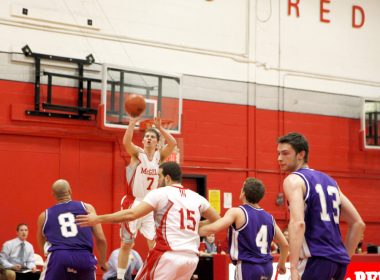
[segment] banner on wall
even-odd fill
[[[380,263],[378,262],[369,263],[359,262],[353,262],[349,264],[346,275],[346,280],[371,280],[380,279]]]
[[[228,192],[226,192],[225,191],[224,196],[223,202],[224,208],[228,208],[227,209],[232,207],[232,193]]]
[[[220,206],[221,202],[220,201],[220,190],[209,190],[208,192],[208,196],[211,207],[212,207],[216,210],[219,215],[221,211]]]

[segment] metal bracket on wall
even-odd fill
[[[30,47],[27,45],[22,48],[22,50],[25,56],[34,58],[35,63],[34,102],[34,110],[26,110],[26,115],[74,119],[87,120],[91,120],[91,115],[97,115],[97,109],[91,107],[91,87],[92,83],[101,83],[101,79],[88,78],[84,77],[84,65],[90,65],[96,61],[91,53],[84,59],[79,59],[36,53],[31,51]],[[67,78],[78,81],[77,90],[77,106],[70,106],[58,104],[54,104],[52,101],[52,95],[53,77]],[[78,75],[69,75],[44,71],[41,73],[41,60],[49,60],[77,64],[78,68]],[[47,76],[48,78],[48,85],[47,102],[41,103],[41,74]],[[86,82],[86,103],[84,106],[84,82]],[[69,112],[71,113],[61,113],[58,111]],[[48,110],[53,110],[53,112],[46,111]]]

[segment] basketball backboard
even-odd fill
[[[152,120],[160,111],[163,125],[170,133],[177,134],[181,133],[182,98],[180,89],[181,87],[181,78],[177,75],[172,75],[143,71],[139,69],[135,69],[112,65],[104,64],[103,67],[101,102],[102,109],[100,112],[104,128],[112,128],[127,129],[130,116],[125,112],[124,105],[125,98],[130,94],[138,94],[144,96],[146,103],[146,111],[142,114],[140,124],[142,123],[141,128],[145,126],[147,120]]]

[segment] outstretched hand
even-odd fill
[[[129,120],[129,127],[131,125],[135,126],[136,123],[140,120],[140,116],[134,117],[131,116]]]
[[[98,216],[96,214],[90,213],[86,215],[77,215],[75,221],[80,227],[84,227],[93,226],[99,223],[97,220]]]
[[[157,129],[160,130],[162,125],[161,116],[160,110],[157,115],[158,116],[154,118],[154,124]]]

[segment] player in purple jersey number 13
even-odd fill
[[[289,237],[291,280],[332,280],[343,280],[345,275],[350,258],[353,254],[363,232],[365,225],[357,210],[339,188],[335,180],[326,174],[308,167],[308,157],[309,149],[308,142],[302,134],[296,133],[290,133],[281,137],[277,141],[278,160],[281,171],[290,173],[285,179],[283,183],[284,192],[289,204],[290,218],[288,227]],[[340,216],[349,225],[345,242],[342,239],[339,226]]]

